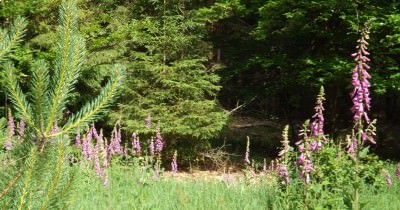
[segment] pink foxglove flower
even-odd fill
[[[91,128],[88,128],[86,135],[84,139],[84,140],[82,148],[82,153],[84,157],[88,160],[92,160],[93,152],[92,144],[91,143],[92,137],[92,133]]]
[[[133,154],[136,155],[140,155],[141,151],[141,147],[139,138],[138,134],[134,132],[132,135],[131,140],[131,142],[133,150]]]
[[[23,140],[24,135],[25,131],[25,122],[23,117],[18,124],[18,131],[19,139],[22,140]]]
[[[299,137],[300,135],[303,139],[296,143],[297,144],[299,145],[299,151],[300,153],[297,162],[301,169],[301,171],[299,175],[300,178],[304,178],[306,184],[310,184],[310,173],[314,171],[312,160],[312,152],[318,145],[316,141],[313,145],[313,142],[310,143],[312,136],[310,138],[309,133],[311,132],[312,134],[312,131],[308,130],[309,124],[310,124],[308,120],[303,124],[303,128],[300,132]]]
[[[150,156],[153,157],[154,157],[155,153],[154,139],[152,138],[151,137],[149,144],[149,148]]]
[[[289,174],[287,170],[287,167],[284,163],[283,165],[279,165],[278,170],[278,176],[281,181],[282,179],[287,186],[290,182]]]
[[[323,111],[325,110],[323,106],[323,102],[325,101],[325,94],[323,86],[321,86],[319,94],[318,93],[316,104],[314,108],[315,112],[316,113],[312,116],[312,120],[310,124],[310,137],[312,140],[310,145],[312,152],[316,152],[322,148],[322,141],[326,142],[327,141],[326,137],[324,133],[324,118]]]
[[[311,137],[318,137],[318,139],[321,138],[325,140],[324,131],[324,118],[323,111],[325,110],[323,106],[323,102],[325,101],[325,94],[323,86],[321,86],[319,94],[318,93],[316,104],[314,108],[315,112],[316,113],[312,116],[311,129]]]
[[[361,37],[358,41],[357,52],[352,54],[352,55],[357,63],[353,69],[352,76],[352,81],[353,89],[351,93],[352,100],[353,104],[352,111],[354,115],[355,126],[355,130],[361,129],[361,138],[363,141],[368,141],[373,144],[377,143],[373,140],[374,132],[366,132],[363,127],[363,121],[370,125],[371,121],[368,115],[367,111],[370,111],[371,107],[371,102],[370,93],[369,89],[371,85],[369,81],[371,77],[368,71],[371,67],[366,63],[371,60],[367,57],[370,53],[367,51],[368,47],[369,31],[364,31]]]
[[[12,139],[15,133],[15,126],[13,117],[10,108],[8,111],[8,124],[7,129],[8,127],[8,133],[6,141],[4,145],[4,148],[7,150],[12,150],[13,146],[12,141]]]
[[[114,128],[112,132],[109,148],[110,152],[111,155],[118,154],[122,154],[123,152],[121,146],[121,126],[120,128],[119,123],[117,123],[117,124]]]
[[[155,151],[158,153],[161,153],[163,149],[164,144],[160,131],[160,127],[161,126],[157,125],[155,130],[156,136],[155,145],[156,143],[155,147]]]
[[[104,173],[100,163],[100,157],[99,159],[100,153],[100,145],[98,144],[97,143],[94,149],[93,155],[94,163],[93,162],[94,166],[95,174],[97,177],[103,177],[104,175]]]

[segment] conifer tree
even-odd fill
[[[22,128],[22,122],[26,123],[26,132],[20,132],[18,137],[10,135],[13,147],[0,152],[0,161],[3,166],[0,170],[0,206],[9,209],[32,209],[65,208],[68,203],[68,195],[73,185],[75,174],[69,166],[67,158],[68,154],[69,134],[75,131],[78,126],[83,126],[97,119],[106,109],[114,99],[117,93],[123,77],[123,67],[117,64],[111,69],[110,79],[96,98],[86,104],[76,113],[66,117],[66,107],[70,100],[77,80],[81,72],[85,54],[85,45],[84,41],[77,32],[77,21],[76,2],[72,0],[63,0],[60,9],[60,13],[56,56],[52,69],[44,60],[38,60],[34,63],[30,80],[30,90],[26,95],[21,88],[12,62],[6,60],[3,65],[4,70],[3,77],[6,82],[7,93],[13,106],[12,112],[20,122],[19,127]],[[22,19],[17,19],[9,32],[1,30],[0,58],[2,62],[21,38],[26,24]],[[9,124],[9,130],[13,129],[13,123]],[[9,117],[10,123],[13,117],[10,113]]]
[[[122,118],[124,124],[128,129],[146,132],[144,120],[150,114],[154,123],[159,123],[163,134],[174,138],[199,139],[208,139],[216,136],[226,122],[227,114],[219,105],[215,97],[220,88],[218,84],[219,78],[212,66],[208,65],[211,52],[211,44],[205,41],[206,29],[206,22],[198,16],[196,8],[182,1],[168,0],[170,1],[138,1],[147,8],[130,22],[131,50],[129,54],[131,61],[123,96],[120,101],[120,111],[113,114],[114,119]]]

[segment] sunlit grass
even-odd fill
[[[141,177],[137,170],[123,166],[114,166],[110,174],[110,183],[108,187],[104,187],[101,181],[88,173],[81,175],[77,183],[74,197],[72,204],[71,209],[96,209],[100,210],[135,209],[160,209],[164,210],[173,209],[224,209],[228,210],[235,209],[282,209],[276,191],[276,186],[266,176],[264,181],[253,183],[244,179],[234,184],[229,184],[221,180],[213,179],[209,180],[202,178],[185,178],[169,176],[154,182],[152,175],[145,178]],[[378,193],[373,191],[368,187],[364,187],[362,191],[361,203],[364,203],[364,209],[377,209],[381,210],[400,209],[400,183],[399,179],[393,177],[393,184],[390,188],[384,189]]]

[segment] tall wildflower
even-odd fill
[[[97,143],[94,149],[93,156],[94,161],[94,165],[95,175],[99,177],[102,177],[103,173],[102,168],[100,162],[100,147],[99,143]]]
[[[139,137],[137,133],[135,131],[132,135],[131,139],[132,149],[133,149],[132,151],[134,155],[140,155],[141,151],[141,147]]]
[[[149,152],[151,157],[154,157],[155,153],[154,139],[152,138],[151,137],[149,144]]]
[[[117,123],[114,128],[112,132],[112,133],[110,141],[109,150],[110,150],[110,154],[122,154],[123,152],[121,146],[121,128],[119,124],[120,123]]]
[[[91,160],[92,159],[93,151],[91,142],[92,138],[92,129],[90,128],[88,128],[82,147],[82,154],[87,160]]]
[[[299,152],[300,154],[297,162],[300,166],[301,170],[300,175],[299,173],[300,178],[304,178],[306,184],[309,184],[311,180],[310,177],[310,173],[314,171],[314,169],[312,161],[312,153],[313,149],[311,144],[310,143],[310,137],[309,135],[310,131],[308,130],[309,124],[309,120],[308,120],[303,124],[303,128],[300,132],[299,136],[303,139],[295,143],[299,146]]]
[[[11,150],[13,148],[12,139],[15,133],[15,126],[13,117],[10,108],[8,111],[8,133],[6,141],[4,145],[4,148],[7,150]]]
[[[278,164],[277,162],[278,171],[278,175],[279,179],[287,185],[290,183],[289,173],[287,169],[287,165],[289,160],[288,155],[291,149],[290,145],[289,144],[289,136],[288,138],[289,125],[286,125],[282,133],[282,139],[281,144],[282,142],[282,148],[278,155],[279,155],[280,160]],[[273,169],[273,163],[271,163],[272,171]]]
[[[369,31],[367,27],[361,34],[361,38],[357,42],[357,47],[356,45],[357,52],[352,54],[352,58],[353,56],[357,64],[353,69],[352,76],[352,81],[353,89],[351,94],[353,105],[351,109],[354,115],[353,118],[355,123],[353,135],[354,139],[361,139],[363,142],[368,141],[373,144],[375,144],[374,138],[375,134],[375,129],[374,125],[375,121],[371,122],[367,112],[371,110],[371,101],[369,89],[371,85],[369,81],[371,77],[368,71],[371,67],[367,64],[370,60],[367,56],[371,54],[367,51],[368,47]],[[368,125],[366,129],[364,125],[364,122]]]
[[[164,144],[160,131],[160,127],[158,124],[155,129],[156,136],[155,145],[156,143],[155,147],[155,151],[158,153],[161,153],[163,149]]]
[[[352,54],[356,63],[356,64],[352,72],[352,80],[353,90],[351,91],[351,95],[353,104],[352,108],[354,125],[350,139],[348,138],[347,152],[354,162],[353,183],[354,181],[353,190],[353,209],[358,210],[359,208],[359,192],[360,178],[359,176],[360,172],[359,165],[360,147],[363,143],[368,142],[376,144],[374,139],[376,128],[375,126],[376,120],[371,121],[368,115],[367,111],[370,111],[371,107],[371,101],[369,89],[371,85],[369,81],[371,77],[368,71],[371,67],[367,64],[370,60],[367,56],[371,54],[368,51],[369,28],[367,26],[361,33],[361,38],[357,40],[356,52]],[[388,185],[392,183],[390,177],[386,176]]]
[[[396,177],[400,178],[400,163],[398,163],[397,166],[396,173]]]
[[[23,117],[18,124],[18,131],[19,139],[22,140],[23,140],[23,139],[25,132],[25,122]]]
[[[324,118],[323,111],[325,110],[323,106],[323,102],[325,101],[325,94],[323,86],[321,86],[319,94],[318,93],[316,104],[314,108],[315,112],[315,113],[312,117],[312,121],[310,124],[311,128],[311,132],[310,136],[312,139],[311,144],[310,142],[311,150],[315,152],[319,150],[322,148],[322,141],[327,141],[327,140],[324,133]]]

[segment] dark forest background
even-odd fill
[[[320,1],[298,0],[120,0],[80,0],[79,5],[79,17],[80,33],[85,37],[88,53],[82,76],[77,85],[78,94],[72,99],[65,116],[97,94],[109,75],[112,63],[121,63],[127,66],[127,74],[122,93],[110,114],[97,123],[106,130],[111,128],[117,120],[121,121],[126,136],[135,131],[146,133],[145,118],[150,114],[153,123],[159,123],[170,152],[177,147],[184,151],[181,155],[189,161],[195,161],[197,153],[225,144],[230,152],[242,154],[247,135],[251,138],[254,151],[261,156],[274,157],[280,140],[280,131],[286,123],[291,126],[293,142],[296,138],[296,131],[304,120],[311,117],[316,96],[322,84],[326,91],[326,132],[339,141],[348,133],[352,125],[351,100],[351,74],[354,63],[350,55],[354,52],[359,32],[366,24],[370,27],[371,79],[373,94],[372,117],[378,119],[378,144],[373,149],[383,158],[400,159],[400,125],[400,100],[400,2],[385,0],[328,0]],[[20,81],[26,84],[31,78],[30,67],[35,59],[44,59],[51,63],[54,59],[59,0],[2,0],[0,4],[0,23],[2,27],[9,25],[18,15],[28,19],[29,26],[23,42],[11,57],[19,71]],[[5,117],[10,103],[1,87],[0,92],[0,117]]]

